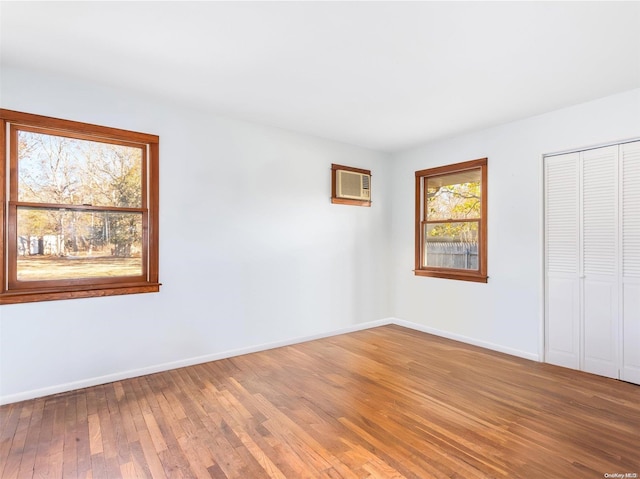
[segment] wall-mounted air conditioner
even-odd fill
[[[370,175],[346,170],[336,170],[336,197],[341,198],[370,201]]]
[[[369,207],[371,206],[371,172],[370,170],[335,164],[331,164],[331,203],[336,204]]]

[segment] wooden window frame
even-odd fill
[[[488,162],[487,158],[482,158],[465,162],[421,170],[415,172],[415,265],[414,274],[420,276],[488,283],[487,268],[487,175]],[[479,221],[478,270],[470,270],[427,266],[423,266],[424,251],[423,230],[423,225],[427,223],[425,216],[425,203],[424,188],[427,178],[469,170],[477,170],[481,171],[481,215]],[[450,221],[460,222],[460,219]],[[441,220],[437,223],[448,222]]]
[[[159,137],[154,135],[60,119],[3,109],[0,109],[0,182],[3,186],[0,192],[0,250],[2,254],[0,273],[0,305],[9,304],[80,298],[155,292],[159,292]],[[27,131],[72,138],[139,147],[143,149],[142,182],[142,205],[138,208],[101,207],[86,205],[56,205],[62,208],[77,211],[96,211],[133,212],[142,214],[142,271],[140,276],[29,281],[17,281],[17,207],[42,207],[43,204],[18,201],[17,131]]]
[[[337,171],[341,170],[364,174],[371,176],[371,171],[369,170],[335,164],[331,164],[331,203],[335,204],[350,205],[354,206],[371,207],[371,199],[367,200],[363,200],[348,198],[342,198],[337,196]]]

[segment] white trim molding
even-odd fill
[[[488,342],[446,331],[419,324],[395,318],[392,318],[391,323],[419,331],[445,338],[481,347],[487,349],[530,360],[539,362],[540,358],[538,354],[523,351]]]
[[[204,363],[291,345],[357,331],[390,324],[393,323],[389,318],[357,324],[331,331],[279,341],[267,343],[206,355],[198,356],[181,360],[153,365],[147,367],[123,371],[115,373],[52,386],[38,389],[30,390],[14,394],[0,396],[0,405],[23,401],[84,388],[156,373]]]
[[[37,398],[103,384],[194,365],[272,349],[357,331],[393,324],[415,330],[511,355],[539,362],[539,355],[506,347],[407,321],[391,317],[353,325],[326,332],[242,348],[165,363],[115,373],[23,392],[15,394],[0,396],[0,405]]]

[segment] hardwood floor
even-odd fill
[[[640,477],[640,386],[516,358],[396,326],[386,326],[109,384],[0,407],[0,474],[2,478],[209,478],[530,478]]]

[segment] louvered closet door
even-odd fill
[[[621,185],[622,257],[622,356],[621,379],[640,384],[640,141],[621,145],[620,150],[620,165],[622,178]]]
[[[545,227],[546,297],[545,352],[546,362],[575,369],[580,369],[579,350],[580,314],[579,287],[579,152],[545,158]]]
[[[583,186],[582,191],[582,234],[583,318],[583,370],[608,377],[618,378],[618,267],[618,146],[582,151]]]

